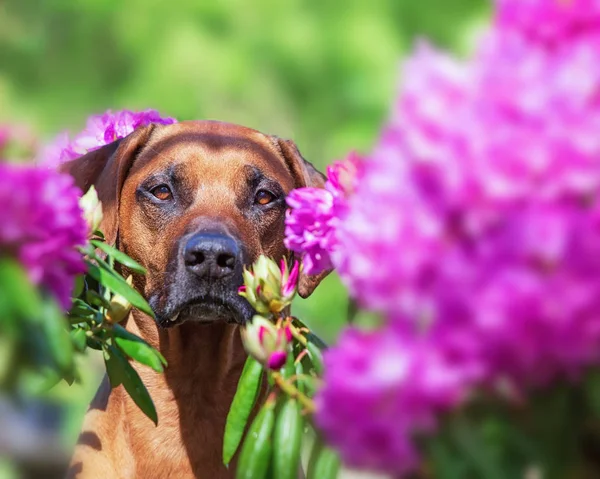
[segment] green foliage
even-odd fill
[[[0,326],[0,351],[2,355],[0,369],[0,390],[22,392],[26,387],[23,381],[34,376],[33,382],[37,384],[48,382],[56,382],[55,378],[63,378],[71,383],[76,373],[73,360],[73,346],[60,310],[51,298],[43,296],[30,282],[21,266],[12,259],[0,258]]]
[[[155,424],[158,424],[158,416],[153,402],[139,375],[129,362],[126,356],[120,349],[107,342],[103,347],[104,357],[107,373],[110,381],[111,387],[115,388],[122,384],[135,403]]]
[[[265,479],[269,470],[271,455],[273,451],[272,438],[272,434],[275,422],[275,401],[269,399],[262,407],[249,429],[247,438],[244,442],[241,452],[236,474],[236,479]]]
[[[340,459],[336,452],[324,445],[321,439],[317,439],[314,443],[309,462],[307,475],[307,479],[334,479],[338,477],[338,472],[340,468]]]
[[[227,418],[223,449],[223,463],[228,465],[236,452],[244,433],[260,387],[263,369],[266,373],[269,394],[258,415],[252,423],[242,444],[236,478],[277,478],[296,477],[299,469],[302,440],[309,425],[312,430],[312,415],[315,410],[313,398],[316,391],[316,383],[322,380],[322,354],[319,346],[325,347],[324,342],[307,328],[305,324],[297,318],[288,317],[283,312],[271,318],[282,335],[284,330],[288,331],[291,338],[286,346],[287,355],[285,364],[278,370],[273,370],[254,359],[249,357],[245,365]],[[329,459],[324,459],[328,464]]]
[[[128,313],[132,306],[153,317],[153,312],[145,300],[114,268],[115,261],[139,274],[144,274],[145,270],[131,258],[102,241],[102,235],[98,234],[82,252],[86,256],[87,272],[79,298],[75,298],[69,316],[71,344],[78,352],[85,352],[86,347],[102,351],[107,374],[113,388],[122,385],[141,410],[157,425],[158,419],[154,404],[138,373],[130,363],[130,359],[145,365],[162,374],[167,363],[164,357],[150,345],[118,324]],[[105,260],[96,252],[96,248],[106,255]]]
[[[596,477],[598,473],[598,459],[600,451],[600,423],[594,413],[598,406],[594,394],[595,373],[591,373],[581,389],[568,384],[556,384],[550,388],[545,388],[527,398],[526,402],[497,401],[487,397],[475,398],[466,409],[454,413],[442,422],[439,432],[424,443],[430,476],[442,479],[480,478],[487,479],[511,479],[515,477],[542,477],[551,479]]]
[[[131,305],[151,314],[151,309],[143,298],[114,268],[115,259],[132,270],[143,272],[142,268],[125,255],[105,245],[99,240],[94,240],[93,244],[106,253],[106,260],[100,259],[92,245],[82,249],[87,265],[87,276],[79,279],[75,291],[79,294],[66,317],[52,299],[32,285],[22,267],[14,260],[0,257],[0,355],[0,389],[14,396],[41,392],[48,389],[63,380],[70,384],[80,379],[75,355],[84,352],[89,348],[103,351],[106,367],[112,386],[122,385],[139,407],[156,423],[157,415],[151,399],[138,374],[130,363],[130,359],[150,367],[159,373],[163,372],[166,361],[162,355],[142,339],[129,332],[110,319],[116,310],[126,315]]]
[[[298,477],[303,433],[304,433],[304,420],[299,402],[294,398],[285,398],[280,410],[277,415],[273,438],[273,445],[275,453],[273,456],[272,469],[274,478],[283,479],[294,479]]]
[[[224,438],[223,453],[223,464],[228,465],[236,452],[240,443],[249,418],[257,398],[263,374],[262,365],[253,358],[249,356],[246,361],[242,373],[238,382],[236,393],[232,402],[227,418]]]

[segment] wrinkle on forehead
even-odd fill
[[[204,175],[208,174],[208,178],[222,179],[236,172],[241,166],[250,165],[257,167],[267,176],[279,182],[287,192],[295,186],[292,177],[282,157],[266,138],[261,142],[256,139],[209,132],[183,132],[152,141],[144,147],[131,172],[133,174],[144,169],[151,164],[159,168],[167,168],[168,166],[184,164]]]

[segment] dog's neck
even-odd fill
[[[190,469],[206,468],[207,461],[214,464],[215,469],[220,467],[221,447],[226,418],[246,356],[241,340],[238,325],[216,322],[212,323],[188,322],[173,328],[159,329],[153,319],[136,311],[129,319],[127,329],[143,338],[162,353],[167,360],[168,366],[163,374],[158,374],[144,366],[135,365],[142,379],[150,392],[158,413],[159,426],[148,428],[147,418],[142,417],[133,404],[129,402],[131,411],[136,417],[131,427],[133,432],[139,428],[139,433],[150,434],[145,439],[150,445],[158,439],[163,444],[169,457],[178,457],[183,466],[188,460]],[[137,443],[141,446],[144,441],[138,436]],[[175,432],[178,437],[164,437]],[[142,457],[148,449],[139,451]]]

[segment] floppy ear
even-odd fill
[[[274,137],[277,145],[295,181],[295,188],[307,187],[324,188],[326,177],[320,172],[309,162],[305,160],[292,140],[285,140]],[[300,273],[298,284],[298,293],[303,298],[308,297],[325,277],[332,271],[326,270],[315,275],[308,275],[304,273]]]
[[[121,191],[128,173],[136,157],[148,139],[155,125],[150,124],[144,127],[139,128],[125,138],[121,139],[88,153],[77,159],[64,164],[59,167],[60,171],[70,174],[74,178],[77,185],[85,193],[92,185],[96,188],[103,211],[103,220],[100,227],[108,243],[113,245],[117,243],[118,231],[119,206]]]

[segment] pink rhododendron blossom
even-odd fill
[[[0,212],[0,254],[14,256],[24,267],[33,283],[41,286],[53,295],[62,307],[66,309],[70,307],[75,276],[85,271],[82,255],[75,248],[85,244],[87,240],[87,226],[83,218],[78,202],[81,191],[73,185],[72,177],[55,172],[30,166],[23,166],[0,164],[0,202],[3,206]]]
[[[293,190],[287,197],[287,201],[289,208],[286,218],[286,235],[285,244],[291,250],[303,254],[303,269],[308,274],[316,274],[332,267],[331,255],[335,252],[337,245],[335,231],[341,219],[345,216],[347,209],[347,200],[355,188],[355,180],[359,171],[360,160],[357,155],[351,154],[347,161],[335,163],[327,169],[327,179],[324,189],[310,187]]]
[[[152,123],[167,124],[176,123],[175,119],[168,117],[163,118],[156,110],[148,110],[136,112],[125,110],[116,112],[108,111],[104,114],[91,116],[87,122],[86,128],[70,142],[67,132],[60,134],[53,143],[47,146],[40,155],[40,162],[47,166],[56,167],[64,162],[69,161],[112,142],[125,137],[139,127]]]
[[[501,27],[508,30],[513,29],[539,40],[561,41],[566,37],[577,35],[584,33],[589,29],[597,29],[600,25],[600,1],[596,0],[496,0],[498,8],[498,22]]]
[[[471,60],[460,62],[423,44],[405,64],[403,84],[389,121],[375,149],[363,163],[353,194],[346,199],[341,215],[326,209],[329,258],[359,304],[383,314],[388,323],[385,330],[369,335],[351,332],[328,354],[326,384],[319,398],[319,423],[328,438],[352,464],[400,473],[416,460],[411,440],[423,432],[423,423],[409,421],[413,416],[434,419],[439,412],[459,405],[473,390],[482,388],[512,399],[561,378],[577,380],[588,366],[600,363],[600,95],[600,22],[593,23],[598,3],[573,0],[559,7],[553,1],[501,1],[498,19]],[[398,352],[386,362],[421,364],[420,374],[391,387],[376,382],[380,371],[373,365],[388,341],[397,341]],[[310,243],[304,239],[320,218],[306,195],[302,203],[292,194],[290,217],[299,218],[287,240],[306,253]],[[444,376],[461,378],[454,390],[428,396],[419,381],[440,368],[440,363],[423,351],[436,352],[448,361]],[[415,394],[426,412],[424,416],[405,405]],[[341,405],[343,397],[353,397],[352,404]],[[396,329],[403,331],[402,341],[392,334]],[[432,399],[447,398],[441,404]]]
[[[438,413],[456,405],[465,398],[470,383],[481,374],[478,363],[466,361],[459,355],[454,355],[451,348],[445,349],[443,343],[405,333],[391,326],[379,331],[365,332],[350,328],[342,335],[336,347],[326,351],[324,385],[317,398],[317,422],[331,444],[340,450],[345,464],[406,474],[418,465],[418,452],[413,439],[420,435],[432,432],[436,426]]]

